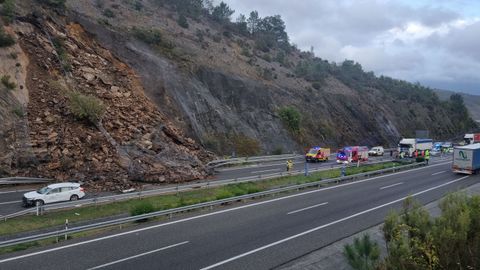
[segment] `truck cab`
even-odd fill
[[[464,144],[467,145],[476,143],[480,143],[480,133],[477,133],[473,134],[465,134],[464,139]]]
[[[329,159],[330,153],[330,149],[328,148],[317,147],[313,147],[305,154],[306,162],[319,162],[328,161]]]
[[[365,146],[352,146],[354,147],[348,146],[350,147],[345,147],[341,149],[337,152],[337,163],[347,163],[364,161],[368,161],[368,148]]]
[[[406,157],[413,157],[413,153],[418,150],[421,151],[428,150],[426,149],[431,150],[433,146],[433,140],[429,139],[409,138],[405,138],[401,140],[400,141],[398,145],[398,152],[400,153],[404,153]]]

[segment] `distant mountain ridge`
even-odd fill
[[[480,122],[480,93],[479,95],[475,95],[464,93],[458,92],[463,96],[465,104],[465,105],[468,109],[472,118],[478,122]],[[448,100],[452,94],[456,93],[456,92],[448,90],[435,89],[434,91],[435,91],[441,100]]]

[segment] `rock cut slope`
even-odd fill
[[[1,115],[4,121],[13,125],[2,125],[3,139],[1,147],[8,150],[2,153],[2,169],[4,175],[18,175],[54,178],[60,180],[82,180],[94,187],[119,190],[134,185],[136,181],[161,183],[186,181],[206,177],[203,163],[208,157],[207,153],[193,140],[183,135],[144,94],[143,86],[135,71],[98,44],[92,36],[84,31],[81,25],[66,21],[63,16],[45,10],[35,2],[29,3],[40,8],[40,12],[32,13],[26,0],[18,9],[22,16],[18,16],[16,22],[9,26],[17,38],[17,45],[11,49],[27,60],[16,64],[26,71],[17,73],[26,78],[24,83],[18,79],[19,89],[11,90],[4,98],[6,113]],[[94,125],[84,120],[77,119],[71,110],[71,101],[74,94],[99,98],[106,109],[100,125]],[[23,106],[23,114],[10,112],[19,105]],[[28,99],[15,98],[21,90]],[[8,68],[7,63],[2,60],[2,68]]]

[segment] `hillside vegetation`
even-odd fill
[[[474,95],[463,93],[457,93],[461,95],[464,101],[465,105],[468,109],[472,118],[478,122],[480,122],[480,96],[478,95]],[[452,91],[435,89],[435,91],[441,100],[448,100],[455,92]]]

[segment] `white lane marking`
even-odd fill
[[[433,176],[441,174],[447,172],[445,171],[439,171],[441,172],[433,173],[432,176]]]
[[[287,215],[288,215],[300,212],[314,208],[328,204],[328,202],[323,202],[325,203],[322,203],[308,207],[297,210],[287,213]]]
[[[209,270],[241,258],[252,254],[266,249],[280,244],[299,237],[306,235],[319,230],[336,224],[353,218],[376,210],[402,201],[409,197],[414,197],[422,194],[442,187],[460,181],[469,177],[470,176],[466,176],[428,189],[416,193],[412,195],[403,197],[399,199],[365,210],[343,218],[334,221],[311,229],[303,232],[280,240],[247,252],[217,263],[200,269],[203,270]]]
[[[250,172],[253,174],[258,173],[271,172],[275,171],[279,171],[282,169],[279,168],[275,168],[277,169],[273,169],[258,171]]]
[[[24,192],[33,191],[29,189],[28,190],[26,189],[24,190],[20,190],[8,191],[4,191],[0,192],[0,194],[16,193],[20,192]]]
[[[425,169],[450,163],[449,161],[445,163],[442,163],[399,172],[375,177],[348,183],[305,192],[277,198],[232,208],[204,214],[174,221],[155,225],[138,229],[102,237],[85,241],[72,244],[49,249],[9,258],[0,261],[0,263],[21,259],[42,254],[53,252],[59,250],[91,243],[126,235],[162,227],[170,225],[198,219],[202,218],[234,211],[270,203],[291,198],[297,197],[319,192],[362,183],[372,181],[377,179]]]
[[[401,182],[387,186],[381,187],[380,190],[386,189],[389,188],[403,184],[403,182]]]
[[[12,201],[8,202],[1,202],[0,205],[13,204],[23,202],[21,201]]]
[[[129,260],[144,256],[161,251],[175,247],[189,243],[189,241],[185,241],[180,243],[175,244],[165,247],[154,250],[136,255],[122,259],[108,263],[91,268],[87,269],[89,270],[93,270],[98,269],[116,264]]]

